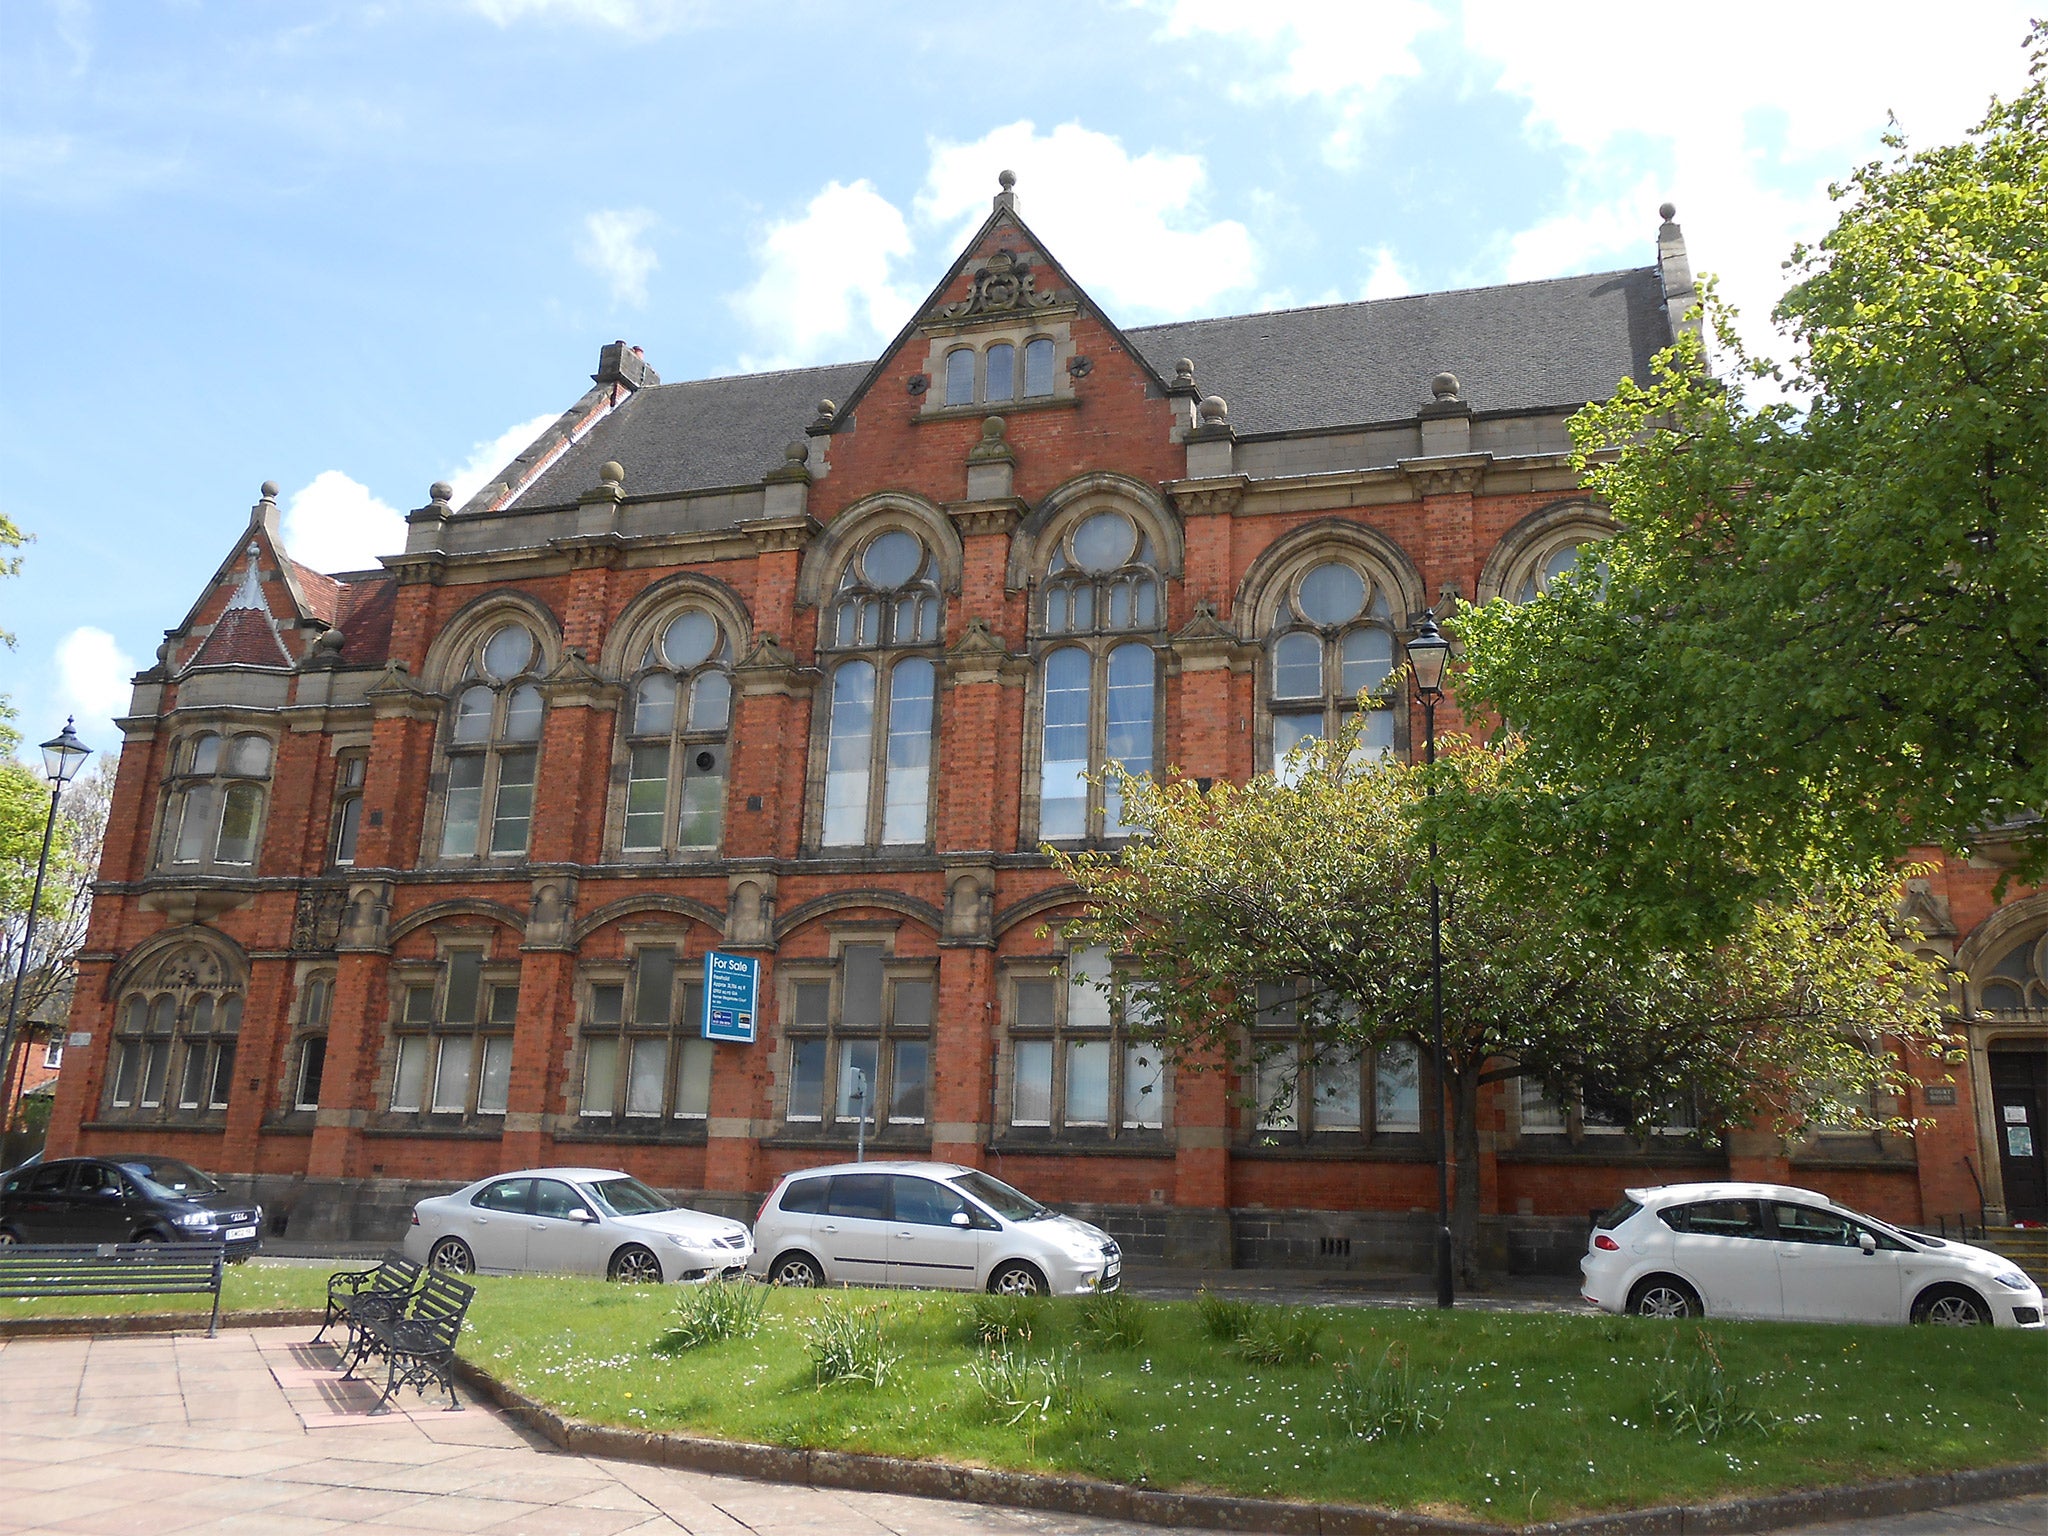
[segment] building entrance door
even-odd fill
[[[1994,1133],[1997,1138],[2008,1222],[2048,1222],[2048,1133],[2048,1050],[1992,1050],[1987,1055],[1993,1102]]]

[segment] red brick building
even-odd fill
[[[1565,419],[1666,346],[1694,295],[1682,237],[1667,215],[1651,266],[1552,281],[1120,331],[1018,218],[1007,184],[987,222],[878,362],[664,385],[635,348],[604,347],[592,387],[495,482],[458,509],[439,485],[382,571],[327,578],[295,564],[279,542],[273,486],[134,694],[89,950],[82,960],[52,1148],[154,1147],[252,1178],[293,1234],[382,1235],[426,1188],[550,1160],[621,1166],[697,1202],[746,1213],[783,1170],[850,1154],[859,1082],[873,1149],[968,1162],[1098,1215],[1139,1254],[1420,1264],[1434,1185],[1430,1094],[1412,1050],[1353,1065],[1262,1126],[1214,1074],[1175,1074],[1121,1034],[1094,990],[1070,982],[1110,963],[1059,939],[1073,901],[1038,848],[1115,840],[1119,807],[1088,779],[1104,762],[1241,780],[1336,721],[1389,668],[1428,605],[1529,592],[1608,526],[1569,468]],[[1482,1182],[1496,1261],[1555,1263],[1623,1184],[1729,1172],[1807,1178],[1883,1212],[1920,1219],[2001,1204],[2040,1159],[1998,1159],[1993,1074],[2039,1126],[2048,1035],[2048,896],[1990,902],[1994,871],[1952,866],[1914,896],[1930,931],[1968,969],[1973,1058],[1918,1140],[1830,1137],[1794,1149],[1741,1133],[1713,1152],[1675,1138],[1642,1145],[1536,1100],[1493,1105]],[[701,958],[714,947],[761,960],[758,1041],[715,1045],[699,1036]],[[1421,727],[1403,702],[1374,711],[1370,740],[1405,753]]]

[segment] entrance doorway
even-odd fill
[[[1993,1050],[1987,1054],[1992,1095],[1993,1133],[1997,1140],[2008,1222],[2048,1222],[2048,1050]]]

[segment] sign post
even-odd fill
[[[759,959],[709,950],[704,958],[702,1037],[708,1040],[749,1045],[755,1042],[759,975]]]

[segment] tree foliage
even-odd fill
[[[2021,843],[2026,878],[2048,870],[2048,829],[2014,819],[2048,806],[2048,244],[2039,235],[2048,189],[2048,31],[2036,30],[2030,87],[1992,109],[1963,143],[1915,152],[1890,135],[1893,158],[1865,165],[1835,191],[1841,214],[1819,247],[1794,250],[1796,281],[1774,315],[1796,357],[1787,375],[1747,357],[1711,298],[1708,311],[1735,366],[1724,381],[1707,378],[1691,341],[1660,358],[1655,376],[1573,421],[1578,461],[1621,529],[1601,550],[1606,581],[1562,580],[1540,601],[1461,611],[1469,668],[1459,697],[1507,718],[1528,743],[1525,781],[1494,828],[1496,853],[1598,924],[1645,923],[1664,935],[1719,937],[1734,932],[1757,901],[1782,899],[1827,872],[1866,871],[1922,842],[1966,851],[2000,823]],[[1749,403],[1767,382],[1806,402]]]
[[[1880,1037],[1927,1054],[1942,1048],[1936,974],[1900,948],[1886,922],[1896,905],[1890,881],[1820,887],[1799,903],[1759,908],[1726,943],[1704,950],[1626,948],[1497,876],[1487,841],[1422,813],[1433,779],[1475,806],[1502,794],[1518,770],[1517,753],[1456,743],[1434,770],[1388,760],[1352,768],[1357,732],[1297,757],[1291,783],[1267,774],[1241,785],[1121,778],[1125,821],[1139,833],[1121,852],[1057,855],[1086,896],[1086,914],[1066,930],[1069,943],[1104,943],[1120,954],[1126,1019],[1185,1068],[1223,1067],[1249,1078],[1262,1048],[1256,1017],[1258,984],[1295,985],[1309,1061],[1370,1054],[1393,1040],[1429,1041],[1432,1028],[1428,824],[1439,826],[1447,1096],[1458,1168],[1456,1225],[1469,1268],[1478,1218],[1478,1111],[1482,1086],[1533,1074],[1557,1100],[1613,1105],[1639,1132],[1694,1106],[1705,1126],[1752,1122],[1789,1131],[1814,1118],[1848,1124],[1869,1116],[1872,1090],[1900,1087],[1901,1059]]]
[[[38,918],[23,977],[16,1050],[26,1048],[27,1021],[37,1018],[69,988],[75,958],[83,948],[90,919],[94,882],[110,809],[117,762],[105,757],[67,787],[59,806]],[[0,763],[0,986],[11,992],[17,967],[22,966],[26,920],[50,799],[49,787],[35,772],[16,762]]]

